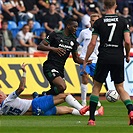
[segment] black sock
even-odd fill
[[[50,89],[50,90],[46,92],[46,95],[57,95],[59,94],[55,92],[54,89]]]
[[[90,101],[90,108],[91,106],[90,111],[91,109],[90,113],[90,117],[89,121],[90,119],[95,121],[95,114],[94,116],[97,105],[97,103],[92,101]]]
[[[133,105],[131,100],[129,99],[128,99],[124,101],[124,105],[125,103],[127,110],[128,108],[128,115],[132,110],[133,112]]]
[[[128,110],[128,115],[132,110],[133,112],[133,105],[131,104],[129,104],[126,106]]]
[[[96,109],[99,99],[99,97],[94,95],[91,95],[90,98],[90,116],[89,120],[94,120],[95,122],[95,113]]]

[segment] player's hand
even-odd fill
[[[126,61],[128,64],[130,60],[130,56],[126,57]]]
[[[22,72],[26,72],[26,69],[25,68],[27,64],[23,63],[21,66],[21,69],[24,71]]]
[[[92,63],[92,60],[89,60],[85,61],[84,59],[83,63],[83,67],[82,71],[86,74],[87,74],[86,69],[86,65],[88,65]]]
[[[88,63],[88,65],[92,63],[92,60],[88,60],[86,63],[87,65]]]
[[[57,53],[59,56],[64,56],[65,53],[66,55],[66,50],[62,48],[53,48],[53,52]]]

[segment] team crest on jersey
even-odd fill
[[[70,45],[73,46],[74,44],[73,40],[72,42],[71,40]]]

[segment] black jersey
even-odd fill
[[[100,42],[99,51],[98,60],[100,63],[115,64],[120,64],[124,62],[123,57],[124,59],[124,49],[123,44],[124,36],[124,32],[129,32],[129,27],[126,22],[122,17],[118,17],[120,16],[113,14],[115,15],[106,15],[99,19],[94,23],[93,30],[93,34],[98,34],[100,37]]]
[[[73,52],[77,52],[78,41],[77,43],[76,38],[76,36],[71,34],[72,35],[66,36],[64,33],[64,31],[59,31],[57,32],[52,32],[46,39],[46,40],[50,45],[52,47],[58,48],[62,48],[66,50],[66,54],[63,55],[65,56],[60,56],[56,53],[55,53],[52,51],[49,52],[47,61],[45,62],[55,64],[53,65],[59,68],[64,69],[64,66],[67,58],[69,57],[71,51],[73,54]]]

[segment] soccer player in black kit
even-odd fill
[[[96,69],[94,77],[94,84],[90,98],[90,116],[88,121],[88,125],[95,126],[95,118],[94,113],[96,109],[97,104],[99,100],[99,95],[102,85],[106,78],[109,71],[110,71],[111,80],[115,82],[114,83],[115,87],[119,94],[122,101],[125,105],[128,111],[129,121],[129,125],[133,125],[133,107],[129,94],[125,91],[123,86],[124,76],[124,47],[122,47],[125,46],[126,54],[126,62],[128,63],[130,60],[130,49],[131,45],[130,38],[129,27],[126,23],[124,19],[120,17],[115,14],[115,10],[117,6],[116,4],[116,0],[104,0],[104,5],[106,13],[105,16],[104,16],[96,21],[93,26],[93,33],[91,41],[89,45],[83,65],[84,65],[84,69],[86,66],[87,60],[93,51],[95,47],[97,38],[99,35],[100,39],[100,42],[98,58]],[[123,41],[124,41],[124,45],[123,45]]]
[[[76,36],[74,35],[77,29],[78,25],[77,20],[76,22],[73,18],[69,18],[65,23],[65,29],[62,31],[55,31],[50,34],[49,35],[45,40],[43,40],[37,48],[39,50],[45,51],[49,51],[48,58],[43,64],[43,71],[45,76],[49,82],[51,86],[51,89],[46,92],[45,91],[46,95],[56,95],[60,93],[64,93],[64,92],[66,89],[66,84],[64,78],[64,66],[66,61],[69,56],[70,52],[72,53],[72,56],[75,63],[83,64],[83,60],[80,58],[79,58],[77,50],[78,43],[76,40]],[[75,103],[76,101],[72,96],[68,98],[67,99],[68,103],[69,101]],[[88,59],[87,63],[91,63],[93,61],[89,60]],[[89,110],[88,109],[87,105],[83,110],[85,109]],[[82,115],[82,109],[80,112]]]

